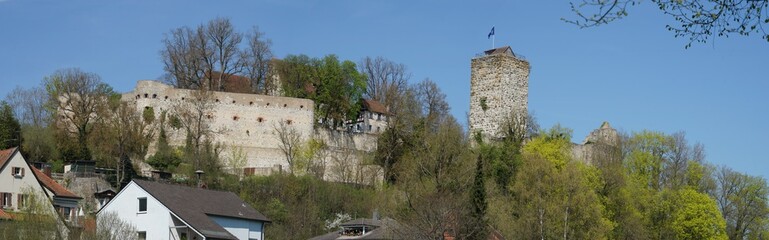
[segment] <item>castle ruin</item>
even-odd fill
[[[509,46],[488,50],[471,60],[471,89],[470,96],[469,131],[471,135],[479,134],[484,141],[497,140],[503,138],[501,130],[506,121],[511,121],[514,117],[525,118],[528,113],[528,85],[530,69],[530,63],[519,55],[515,54]],[[604,122],[601,127],[591,132],[581,144],[572,144],[572,157],[576,160],[591,164],[598,148],[617,146],[619,139],[617,131],[610,126],[608,122]],[[523,121],[513,121],[510,123],[523,123]]]
[[[471,135],[480,134],[484,140],[495,140],[501,138],[500,129],[504,120],[513,117],[525,117],[528,113],[528,84],[530,67],[529,62],[514,53],[509,46],[484,51],[482,56],[476,57],[471,60],[471,87],[470,96],[469,131]]]
[[[281,124],[295,130],[303,144],[310,139],[319,139],[328,145],[327,154],[322,159],[318,159],[326,169],[323,178],[328,180],[350,182],[369,182],[373,179],[361,179],[381,175],[375,165],[364,165],[362,157],[376,149],[377,137],[386,125],[387,117],[381,106],[370,101],[364,102],[364,108],[358,120],[343,130],[334,130],[314,127],[314,101],[307,99],[251,94],[213,91],[208,100],[213,106],[204,113],[210,128],[217,134],[212,134],[212,142],[221,143],[226,147],[222,153],[222,159],[233,159],[239,151],[245,158],[245,162],[238,166],[228,166],[235,174],[241,171],[246,175],[267,175],[275,172],[288,171],[288,165],[277,131]],[[172,114],[193,98],[196,90],[180,89],[156,81],[140,80],[132,91],[123,94],[121,100],[132,104],[137,112],[152,111],[156,117],[165,112]],[[165,126],[170,146],[184,146],[187,130]],[[157,149],[153,142],[148,151],[147,156],[153,155]],[[151,170],[145,163],[142,168],[145,175]]]

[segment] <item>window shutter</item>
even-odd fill
[[[21,176],[23,177],[25,174],[25,170],[23,167],[21,170]]]
[[[17,205],[20,207],[22,207],[23,203],[22,205],[23,201],[22,203],[23,200],[22,199],[22,194],[17,194]]]

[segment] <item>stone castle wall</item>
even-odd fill
[[[470,134],[482,133],[485,139],[499,139],[500,126],[513,112],[519,116],[526,116],[520,114],[527,114],[528,96],[529,63],[521,58],[516,57],[511,53],[498,53],[472,58],[471,63],[471,82],[469,122]]]
[[[347,134],[325,129],[314,130],[314,101],[306,99],[222,92],[213,92],[213,107],[206,115],[211,127],[215,132],[213,141],[223,144],[226,148],[222,153],[223,161],[231,159],[235,150],[240,149],[246,156],[245,168],[255,168],[257,174],[268,174],[279,169],[288,169],[288,164],[280,147],[281,143],[276,130],[281,122],[298,132],[303,142],[311,138],[323,140],[331,147],[330,152],[338,152],[337,148],[348,148],[358,151],[370,152],[376,149],[376,134]],[[171,113],[191,98],[194,90],[180,89],[159,82],[142,80],[138,82],[134,90],[122,95],[122,101],[133,103],[139,113],[151,107],[157,117],[164,111]],[[182,128],[175,129],[166,125],[165,129],[169,138],[169,143],[173,146],[183,146],[187,132]],[[147,156],[151,156],[155,151],[154,145],[151,145]],[[356,158],[350,160],[356,164],[362,161]],[[331,155],[326,158],[335,157]]]

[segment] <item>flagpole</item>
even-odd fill
[[[492,49],[496,48],[495,47],[495,35],[496,34],[492,35]]]

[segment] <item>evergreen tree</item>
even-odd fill
[[[20,125],[18,121],[13,114],[13,110],[7,102],[3,101],[0,104],[0,149],[5,149],[13,147],[20,146],[21,142],[20,132],[21,130]]]
[[[472,212],[473,223],[476,225],[474,230],[476,231],[473,237],[475,239],[486,239],[488,233],[487,230],[487,223],[486,214],[488,206],[486,197],[486,193],[483,166],[483,156],[479,154],[476,165],[476,169],[471,196]]]

